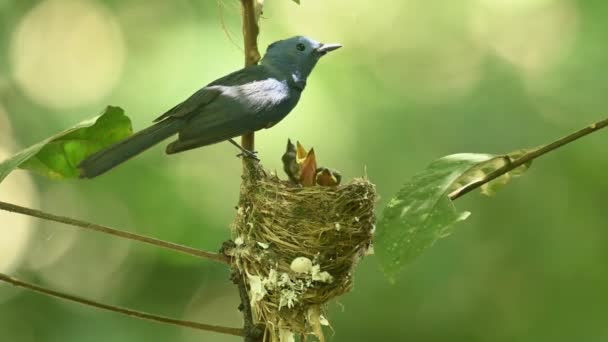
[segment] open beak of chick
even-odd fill
[[[299,141],[295,145],[288,139],[286,151],[282,158],[285,173],[287,174],[292,183],[307,187],[316,185],[325,186],[336,186],[340,184],[341,180],[341,175],[335,170],[324,167],[317,167],[317,163],[314,149],[312,147],[308,152]]]

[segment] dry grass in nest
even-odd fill
[[[233,238],[236,246],[231,252],[234,267],[243,275],[248,290],[255,321],[266,325],[265,341],[288,341],[295,335],[313,334],[323,341],[321,326],[328,323],[323,316],[324,305],[329,300],[343,294],[351,289],[353,284],[352,273],[354,265],[370,248],[375,220],[374,207],[376,199],[375,186],[365,179],[356,179],[347,184],[335,187],[300,187],[267,175],[261,168],[250,166],[242,184],[240,204],[233,228]]]

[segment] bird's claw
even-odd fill
[[[256,156],[257,152],[258,151],[251,151],[244,148],[242,146],[232,139],[228,139],[228,143],[229,142],[236,147],[242,152],[238,154],[235,156],[251,159],[260,162],[260,159]]]
[[[244,149],[243,148],[242,152],[236,155],[237,157],[241,157],[251,159],[260,162],[260,160],[257,156],[258,151],[252,151]]]

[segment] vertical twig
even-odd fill
[[[260,55],[257,44],[257,38],[259,33],[258,16],[256,12],[256,0],[241,0],[242,8],[243,32],[245,59],[245,66],[256,65],[260,59]],[[254,140],[254,133],[250,132],[242,136],[241,141],[242,147],[248,150],[253,151],[255,147]],[[242,159],[247,162],[247,157]]]
[[[232,274],[232,281],[237,285],[241,302],[239,309],[242,313],[244,317],[244,325],[243,329],[244,333],[244,342],[262,342],[264,333],[264,325],[256,325],[253,320],[253,315],[249,297],[243,276],[235,269]]]
[[[257,64],[260,59],[260,55],[257,44],[257,39],[259,32],[258,19],[262,8],[256,8],[256,5],[262,6],[262,1],[256,0],[241,0],[242,8],[243,33],[245,58],[245,66],[249,66]],[[263,342],[263,326],[256,326],[254,322],[249,298],[244,277],[238,270],[233,269],[232,280],[238,287],[241,300],[241,304],[240,308],[244,317],[244,322],[245,342]],[[254,133],[250,132],[241,137],[241,146],[249,151],[253,151],[255,147]],[[248,163],[254,162],[249,158],[243,158],[243,177],[248,174],[247,169]]]

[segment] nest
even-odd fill
[[[375,186],[365,179],[356,179],[347,184],[335,187],[300,187],[266,174],[259,166],[249,165],[241,189],[241,197],[232,233],[235,246],[230,253],[234,269],[238,270],[245,281],[255,322],[265,324],[264,342],[293,341],[293,335],[305,336],[311,333],[324,341],[321,325],[329,325],[324,316],[325,305],[328,301],[349,291],[353,285],[352,271],[358,260],[369,251],[375,222],[374,207],[376,199]]]

